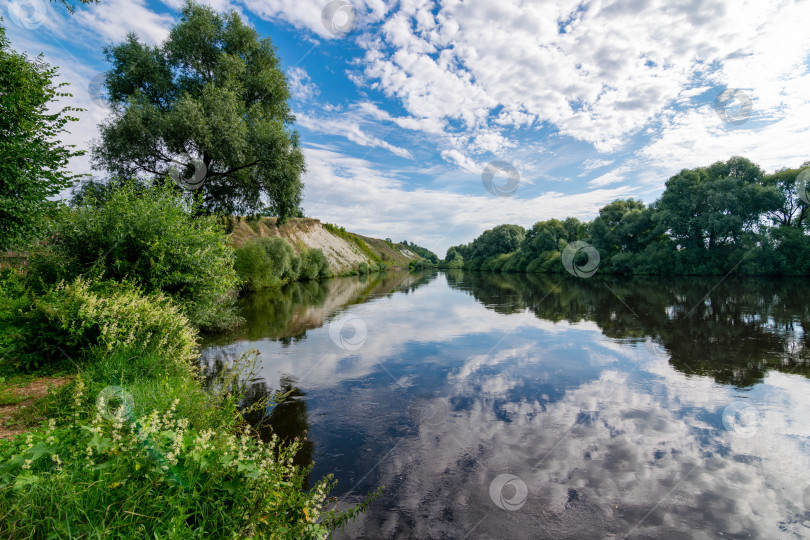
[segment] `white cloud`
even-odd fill
[[[342,225],[355,232],[372,236],[397,238],[404,237],[443,256],[446,247],[470,240],[488,228],[504,223],[513,223],[529,227],[539,220],[572,216],[584,219],[593,217],[601,207],[617,198],[634,196],[636,191],[630,187],[602,188],[570,195],[550,191],[533,198],[511,198],[493,197],[486,192],[480,180],[481,167],[468,163],[477,194],[465,194],[426,189],[408,189],[395,172],[381,170],[369,161],[345,155],[331,147],[310,146],[305,149],[307,167],[304,209],[306,214]]]
[[[402,158],[413,159],[410,151],[404,148],[398,147],[380,138],[368,133],[361,128],[362,119],[350,111],[327,116],[315,116],[305,113],[296,113],[297,125],[316,133],[322,133],[342,136],[350,141],[362,146],[376,148],[382,148],[389,151]]]
[[[307,101],[312,99],[319,95],[320,91],[317,86],[312,82],[310,77],[304,69],[300,67],[292,67],[287,72],[288,81],[293,98],[302,101]]]
[[[152,44],[161,42],[168,37],[169,29],[174,21],[174,16],[169,14],[158,14],[149,8],[144,0],[105,0],[97,4],[92,4],[77,10],[73,16],[74,20],[70,20],[66,23],[71,26],[76,25],[91,29],[101,37],[110,42],[121,42],[129,32],[133,32],[142,40]]]
[[[757,90],[759,107],[771,108],[788,87],[795,88],[796,76],[808,72],[804,63],[810,41],[804,29],[810,22],[810,12],[793,3],[752,1],[740,3],[722,0],[676,4],[662,0],[642,0],[629,4],[617,0],[582,4],[577,0],[542,2],[472,0],[468,2],[406,2],[380,26],[378,39],[367,39],[364,74],[369,85],[400,101],[412,117],[425,125],[446,127],[450,121],[461,122],[469,136],[465,147],[449,146],[466,154],[491,151],[499,146],[478,133],[493,123],[517,128],[538,120],[556,125],[561,133],[592,144],[602,153],[617,150],[634,134],[679,103],[684,104],[708,86],[695,83],[700,80]],[[787,132],[778,139],[796,143],[795,133]],[[447,158],[459,161],[452,152]],[[558,24],[567,30],[560,34]]]
[[[246,9],[262,18],[269,20],[282,20],[288,22],[297,28],[309,30],[324,39],[341,39],[347,37],[330,30],[330,26],[322,21],[322,13],[330,1],[324,0],[298,0],[294,2],[287,0],[240,0]],[[383,18],[387,10],[387,6],[383,0],[350,1],[344,0],[342,4],[343,8],[336,11],[334,24],[340,28],[348,22],[347,17],[351,17],[354,22],[354,31],[371,22],[378,21]]]

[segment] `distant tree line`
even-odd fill
[[[564,272],[563,255],[568,244],[579,241],[589,243],[599,254],[599,272],[623,274],[677,275],[713,275],[731,272],[754,275],[810,275],[810,212],[807,197],[806,177],[810,175],[810,160],[798,168],[784,168],[768,175],[757,165],[744,157],[733,157],[727,161],[682,171],[669,179],[660,198],[648,206],[640,201],[631,199],[617,200],[603,207],[594,221],[584,222],[574,218],[539,221],[529,230],[517,225],[501,225],[486,231],[470,243],[451,247],[439,267],[502,272]],[[582,264],[588,254],[579,252],[573,264]]]

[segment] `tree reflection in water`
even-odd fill
[[[617,339],[642,339],[649,337],[664,347],[674,368],[686,374],[709,376],[719,383],[747,387],[760,382],[769,370],[810,376],[810,298],[803,293],[804,283],[798,279],[779,279],[730,278],[719,283],[717,278],[641,279],[582,279],[536,274],[522,275],[448,271],[447,278],[451,287],[466,291],[488,308],[504,315],[528,310],[544,321],[595,322],[606,336]]]

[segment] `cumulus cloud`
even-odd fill
[[[407,149],[396,146],[379,137],[370,134],[363,130],[361,126],[362,118],[350,112],[331,115],[314,116],[306,113],[296,113],[297,124],[313,132],[334,135],[339,135],[360,146],[385,149],[398,156],[404,158],[412,159],[411,152]]]
[[[169,29],[175,20],[172,14],[159,14],[149,8],[145,0],[106,0],[78,10],[74,16],[75,21],[69,21],[69,25],[77,24],[86,28],[92,29],[108,41],[115,42],[122,41],[128,33],[133,32],[141,39],[149,43],[158,43],[168,37]]]
[[[302,101],[307,101],[319,95],[320,91],[317,86],[312,81],[310,77],[304,69],[300,67],[294,67],[287,70],[287,75],[293,98]]]
[[[617,151],[630,137],[657,120],[674,115],[669,125],[682,125],[691,114],[695,96],[707,88],[705,83],[750,89],[761,116],[768,117],[778,107],[783,115],[796,118],[805,112],[801,76],[807,72],[805,62],[810,39],[804,29],[810,21],[810,13],[797,4],[772,1],[736,3],[724,0],[672,4],[663,0],[588,2],[527,2],[515,0],[493,4],[484,0],[438,3],[424,0],[403,3],[380,27],[378,40],[368,40],[364,74],[369,85],[398,100],[414,119],[434,126],[460,122],[471,135],[465,148],[453,148],[471,153],[491,151],[497,145],[482,143],[491,124],[520,128],[535,119],[556,126],[562,134],[590,143],[601,152]],[[774,141],[769,135],[779,134],[777,145],[797,141],[802,132],[774,124],[770,133],[752,129],[751,141]],[[675,153],[679,159],[698,159],[672,141],[671,127],[656,140],[656,155]],[[734,141],[703,146],[704,139],[723,134],[699,132],[693,146],[704,150],[700,155],[725,151]],[[791,158],[783,152],[767,160]],[[691,125],[682,131],[685,138]],[[458,162],[453,153],[447,157]]]
[[[481,168],[471,163],[466,164],[471,168],[470,180],[476,188],[471,194],[457,193],[423,188],[409,189],[399,174],[384,169],[367,160],[346,155],[334,147],[309,145],[305,150],[308,167],[305,179],[305,213],[335,223],[351,223],[353,232],[381,237],[401,238],[406,233],[408,240],[415,241],[442,256],[447,247],[466,241],[488,228],[504,223],[513,223],[529,227],[539,220],[572,216],[584,219],[598,213],[598,209],[617,198],[633,196],[635,189],[625,186],[596,188],[586,192],[568,194],[552,191],[530,198],[505,198],[488,195],[481,182]]]

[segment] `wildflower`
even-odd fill
[[[30,469],[32,462],[32,460],[27,458],[22,466],[23,469]]]

